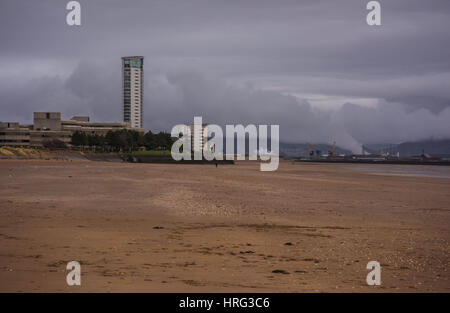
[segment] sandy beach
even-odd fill
[[[259,172],[259,163],[246,161],[224,166],[145,164],[80,161],[32,160],[0,160],[0,292],[449,292],[450,180],[445,173],[436,177],[424,175],[392,175],[392,165],[382,165],[389,173],[378,170],[372,174],[370,165],[358,170],[351,164],[305,164],[282,161],[277,172]],[[69,287],[66,283],[66,263],[73,260],[81,263],[82,285]],[[367,262],[375,260],[381,263],[381,286],[366,285]]]

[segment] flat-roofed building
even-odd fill
[[[60,131],[52,130],[34,130],[30,131],[30,147],[43,147],[46,142],[50,142],[56,140],[62,142],[67,145],[70,145],[72,134],[70,131],[64,131],[58,130]]]
[[[72,119],[70,120],[61,120],[61,130],[66,131],[70,131],[72,134],[76,131],[80,131],[85,132],[91,134],[102,135],[106,135],[108,131],[112,131],[126,129],[132,130],[140,132],[145,132],[145,130],[141,128],[131,128],[129,124],[125,122],[95,122],[85,121]]]
[[[88,116],[77,116],[69,120],[61,120],[61,112],[34,112],[34,124],[29,126],[21,125],[16,122],[0,122],[0,146],[42,147],[46,141],[58,140],[70,146],[72,134],[78,131],[93,135],[105,135],[110,131],[114,131],[126,129],[144,133],[146,131],[141,128],[131,128],[129,124],[124,122],[91,122]]]
[[[31,126],[27,126],[21,125],[16,122],[0,122],[0,146],[15,146],[26,147],[30,145],[30,136]]]
[[[57,131],[61,130],[61,113],[59,112],[34,112],[33,117],[33,129],[38,131],[43,130],[43,131],[50,130]]]
[[[193,124],[187,125],[190,130],[191,138],[191,151],[194,152],[204,151],[204,149],[208,149],[208,150],[212,151],[216,150],[214,146],[207,146],[210,136],[209,131],[208,124],[200,124],[195,127],[197,125]],[[197,140],[194,139],[197,138]]]

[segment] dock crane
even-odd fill
[[[312,157],[314,156],[314,151],[309,143],[307,143],[307,145],[309,152],[309,156]]]
[[[334,151],[336,142],[334,141],[331,147],[328,152],[328,155],[331,156],[332,156]]]

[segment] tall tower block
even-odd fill
[[[144,56],[132,56],[128,57],[122,57],[122,94],[123,116],[123,121],[129,123],[132,128],[143,128],[143,83],[144,79],[143,64]]]

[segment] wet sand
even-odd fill
[[[277,172],[259,172],[259,163],[247,162],[221,166],[112,163],[84,161],[19,160],[0,160],[0,292],[116,292],[429,292],[449,292],[450,188],[450,179],[438,177],[391,176],[352,169],[353,164],[311,164],[282,162]],[[81,286],[69,287],[66,283],[66,263],[73,260],[80,261],[82,269]],[[381,286],[366,285],[367,263],[372,259],[381,263]]]

